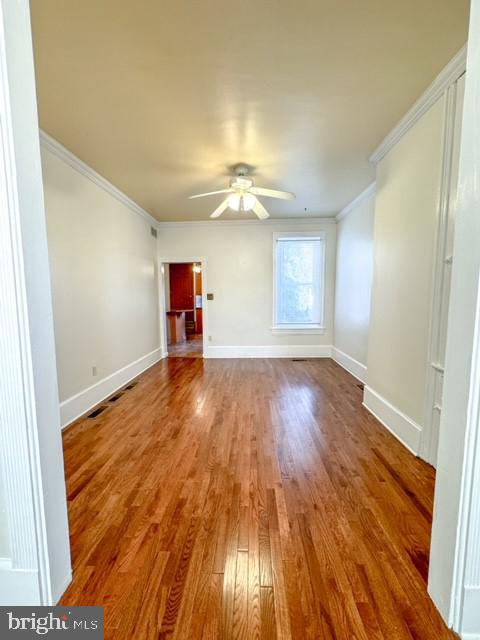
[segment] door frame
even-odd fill
[[[158,256],[159,288],[159,298],[160,340],[162,353],[166,357],[168,353],[166,318],[166,306],[165,295],[166,291],[165,282],[164,264],[200,263],[202,271],[202,309],[203,329],[202,338],[203,358],[208,358],[208,321],[207,288],[207,265],[208,261],[205,256],[194,256],[178,257]]]
[[[480,0],[472,0],[471,5],[464,103],[463,109],[457,202],[454,238],[454,254],[448,322],[444,388],[443,393],[429,569],[428,591],[447,623],[465,639],[480,640],[480,242],[480,218],[478,214],[478,205],[480,177],[480,41]]]
[[[447,233],[451,208],[455,206],[452,195],[453,154],[456,140],[455,135],[455,128],[458,105],[458,82],[465,73],[465,69],[459,71],[458,76],[446,90],[446,96],[444,114],[444,136],[441,183],[437,211],[437,223],[433,271],[432,272],[432,297],[430,307],[429,334],[429,343],[427,357],[427,371],[423,426],[421,434],[419,455],[430,464],[436,468],[439,433],[434,433],[435,427],[434,412],[441,412],[441,407],[435,404],[436,384],[439,376],[444,376],[444,363],[439,363],[441,320],[441,313],[444,291],[445,265],[448,259],[451,264],[452,256],[446,256],[445,250],[447,239]]]
[[[25,0],[0,0],[0,179],[0,277],[2,338],[0,344],[0,470],[5,502],[3,527],[7,533],[7,544],[0,562],[0,606],[56,604],[71,579],[70,549],[58,395],[52,303],[38,125],[29,2]]]

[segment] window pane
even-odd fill
[[[322,259],[321,261],[322,243],[317,239],[278,239],[277,244],[277,324],[321,324],[321,317],[322,275],[321,271]]]

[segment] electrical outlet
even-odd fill
[[[97,368],[96,366],[92,366],[92,376],[97,376]]]
[[[214,294],[212,293],[207,293],[207,300],[214,300]]]

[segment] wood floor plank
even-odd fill
[[[233,622],[233,631],[232,638],[235,640],[248,640],[248,552],[244,551],[239,551],[237,555],[234,599]]]
[[[138,378],[137,384],[104,410],[97,418],[82,418],[64,432],[64,443],[74,578],[62,600],[63,605],[104,604],[107,638],[118,640],[232,640],[432,640],[450,640],[455,637],[445,626],[426,591],[435,474],[433,469],[413,456],[362,407],[362,392],[354,378],[330,360],[207,360],[177,357],[160,362]]]
[[[260,559],[259,536],[258,488],[257,442],[255,435],[252,435],[250,441],[249,495],[248,544],[248,557],[249,561],[248,570],[248,630],[247,637],[251,640],[260,640],[261,626],[260,595]]]
[[[261,596],[260,600],[261,606],[261,636],[262,640],[275,640],[277,637],[277,626],[275,614],[274,596],[272,587],[261,587]]]

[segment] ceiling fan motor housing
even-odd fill
[[[260,196],[290,200],[296,196],[293,193],[264,188],[254,187],[254,180],[248,177],[249,169],[253,168],[245,164],[239,164],[233,167],[234,176],[230,181],[230,188],[190,196],[190,198],[197,198],[224,193],[229,194],[210,216],[212,218],[218,218],[228,208],[233,210],[242,212],[253,211],[258,218],[262,220],[268,218],[269,214],[257,196]]]
[[[234,172],[236,176],[241,177],[246,177],[249,172],[249,167],[245,164],[239,163],[241,164],[237,164],[234,168]]]

